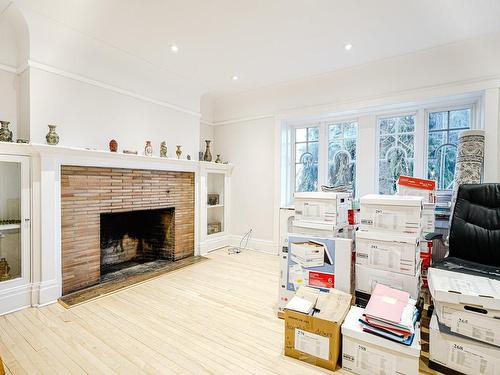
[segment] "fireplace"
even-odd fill
[[[190,172],[75,166],[62,166],[61,168],[61,218],[62,294],[66,295],[117,279],[132,279],[139,274],[153,273],[162,266],[168,268],[170,263],[194,256],[195,222],[195,194],[194,173]]]
[[[174,220],[174,208],[143,210],[100,214],[100,283],[123,277],[133,273],[144,272],[174,260],[175,241]]]

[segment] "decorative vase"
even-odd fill
[[[160,157],[167,157],[167,149],[166,142],[164,141],[162,141],[160,145]]]
[[[220,153],[219,155],[218,153],[216,158],[215,163],[222,163],[222,161],[220,157]]]
[[[206,144],[206,149],[204,155],[204,161],[211,162],[212,160],[212,155],[210,149],[210,145],[211,141],[209,140],[205,140]]]
[[[56,125],[48,125],[49,131],[46,136],[46,140],[49,145],[57,145],[59,142],[59,135],[56,133],[55,128],[56,130]]]
[[[191,156],[188,154],[186,157],[187,160],[191,160]]]
[[[176,148],[176,153],[177,159],[180,159],[181,153],[182,155],[181,145],[178,145],[176,146],[177,150]]]
[[[146,144],[144,150],[144,154],[147,156],[152,156],[153,154],[153,148],[151,144],[151,141],[146,141]]]
[[[7,142],[12,142],[12,136],[13,138],[12,132],[13,131],[9,130],[9,126],[10,122],[6,121],[0,121],[1,126],[0,131],[0,141]]]
[[[117,152],[118,148],[118,144],[116,140],[114,139],[112,139],[109,143],[109,150],[112,152]]]
[[[10,273],[11,268],[10,267],[6,259],[7,258],[1,258],[0,261],[0,281],[3,281],[8,280],[11,278]]]
[[[461,133],[458,140],[457,149],[457,155],[454,175],[454,179],[451,206],[453,211],[457,195],[459,186],[463,184],[474,184],[481,183],[484,160],[485,132],[482,130],[466,130]],[[451,219],[453,215],[450,215],[450,221]]]

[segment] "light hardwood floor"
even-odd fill
[[[279,264],[278,257],[247,250],[238,255],[228,255],[224,249],[209,254],[210,260],[185,268],[102,298],[85,303],[67,310],[57,303],[37,309],[31,308],[0,317],[0,354],[4,361],[7,374],[213,374],[298,374],[302,375],[332,373],[283,356],[283,321],[276,317],[273,308],[277,298]]]

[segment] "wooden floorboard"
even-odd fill
[[[225,249],[208,254],[209,261],[198,263],[99,298],[66,309],[59,304],[27,309],[0,317],[0,352],[7,374],[246,374],[290,374],[303,375],[332,373],[283,355],[283,321],[275,316],[274,305],[277,300],[279,268],[279,257],[247,250],[230,256]]]

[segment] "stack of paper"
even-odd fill
[[[360,320],[364,331],[407,345],[411,345],[415,334],[415,326],[418,316],[418,311],[415,305],[417,302],[409,297],[409,293],[388,287],[382,284],[377,284],[373,291],[364,313]]]

